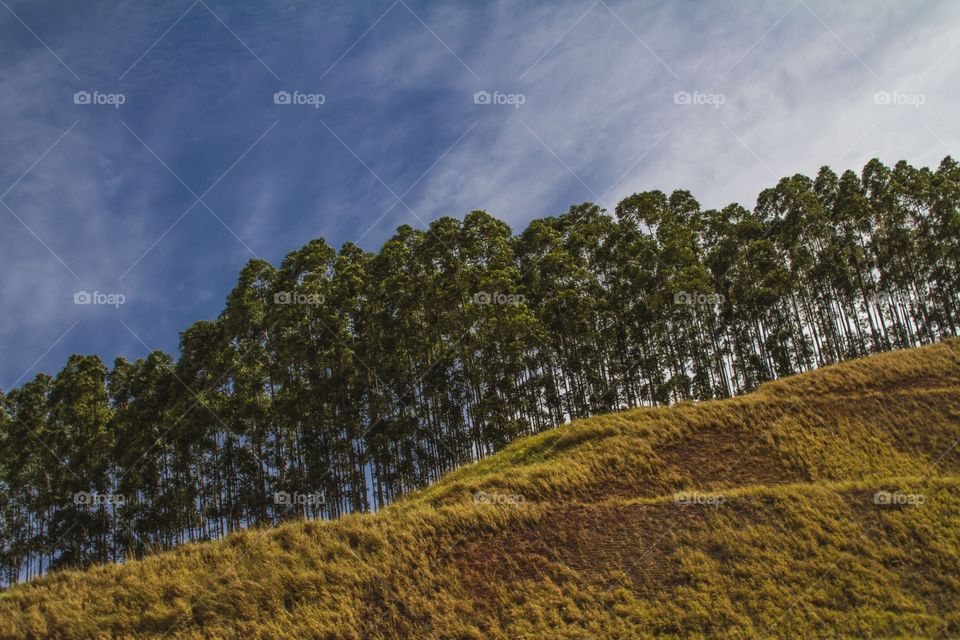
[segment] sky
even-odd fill
[[[794,173],[814,174],[822,165],[858,171],[870,158],[935,167],[947,154],[956,157],[960,139],[960,3],[911,1],[672,2],[599,0],[560,2],[433,2],[386,0],[348,2],[187,0],[144,2],[0,0],[0,316],[0,390],[18,386],[40,371],[55,375],[72,353],[96,353],[109,365],[119,355],[133,360],[157,348],[176,354],[179,333],[196,320],[216,318],[244,263],[258,257],[278,265],[285,254],[320,236],[337,247],[349,241],[374,251],[402,224],[422,228],[437,218],[482,209],[521,230],[532,218],[561,214],[573,204],[593,201],[612,211],[619,199],[638,191],[689,189],[705,209],[736,202],[751,208],[759,191]]]

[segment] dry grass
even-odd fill
[[[334,523],[299,523],[268,531],[245,531],[216,543],[193,545],[125,565],[51,575],[0,595],[0,638],[224,637],[281,638],[800,637],[960,637],[960,445],[950,449],[960,438],[960,340],[931,347],[876,356],[765,385],[757,393],[738,399],[598,416],[519,441],[496,456],[453,472],[437,484],[375,515],[350,516]],[[922,505],[881,506],[872,501],[878,489],[925,496]],[[676,505],[677,491],[723,495],[721,505]],[[476,493],[503,497],[505,504],[476,504]]]

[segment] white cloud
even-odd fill
[[[608,207],[633,191],[688,189],[708,208],[735,201],[751,207],[758,192],[786,174],[814,174],[821,165],[858,169],[871,157],[934,166],[949,152],[957,154],[960,51],[955,27],[960,7],[950,3],[811,2],[753,3],[576,3],[522,4],[504,1],[485,5],[410,5],[433,33],[399,4],[352,49],[357,37],[390,5],[319,11],[266,2],[253,9],[215,5],[222,18],[283,78],[280,87],[252,54],[199,5],[118,86],[130,94],[121,115],[73,108],[69,103],[78,88],[113,90],[121,73],[175,21],[180,11],[104,12],[69,27],[53,20],[39,32],[85,81],[81,85],[16,23],[4,26],[19,39],[0,48],[9,62],[0,69],[0,150],[6,161],[1,177],[10,184],[77,118],[78,125],[5,199],[81,279],[80,283],[0,206],[0,248],[14,275],[0,282],[0,341],[6,348],[7,370],[28,366],[77,316],[98,324],[101,316],[78,316],[68,301],[76,287],[107,290],[193,201],[186,189],[123,128],[116,116],[130,114],[128,124],[200,194],[277,118],[281,124],[205,199],[257,253],[274,260],[319,234],[336,244],[357,238],[395,199],[318,122],[322,118],[393,191],[401,195],[433,161],[437,163],[404,198],[416,217],[399,204],[376,224],[361,244],[373,249],[397,227],[483,208],[519,230],[534,217],[562,213],[569,205],[603,196]],[[131,325],[151,343],[166,331],[170,345],[183,317],[210,317],[248,253],[200,204],[122,283],[144,303]],[[124,348],[142,348],[108,316],[67,350],[89,352],[102,345],[105,361]],[[277,110],[269,98],[281,88],[322,91],[329,99],[323,110]],[[522,106],[473,104],[477,90],[524,94]],[[874,104],[875,91],[922,94],[921,107]],[[676,105],[677,91],[723,94],[723,105]],[[40,15],[25,3],[14,7],[32,22]],[[104,32],[127,34],[121,43],[102,36]],[[344,57],[328,76],[320,77],[342,53]],[[47,371],[60,366],[52,353]],[[439,159],[475,123],[474,129]]]
[[[478,109],[479,129],[427,177],[417,192],[415,210],[431,211],[484,208],[519,225],[536,216],[556,213],[576,201],[594,199],[581,180],[599,195],[646,152],[607,198],[609,203],[640,189],[690,189],[705,206],[720,207],[734,200],[750,207],[757,193],[786,174],[816,172],[820,165],[858,169],[874,155],[889,163],[903,158],[918,164],[937,164],[960,137],[951,108],[960,97],[956,83],[958,55],[944,57],[923,79],[918,78],[955,44],[955,8],[947,4],[914,6],[867,3],[839,6],[798,3],[784,16],[789,4],[734,10],[728,5],[700,5],[710,16],[695,20],[674,7],[610,5],[643,43],[598,4],[520,81],[516,78],[578,18],[588,5],[551,14],[532,10],[519,15],[503,8],[493,12],[498,22],[484,33],[467,64],[497,74],[483,84],[526,93],[527,101],[519,110],[492,106]],[[926,93],[926,102],[920,109],[874,105],[873,92],[898,88]],[[674,91],[723,92],[727,101],[719,108],[673,105]],[[561,159],[556,159],[518,121],[526,122]],[[460,73],[464,96],[478,83]],[[675,124],[674,129],[650,151],[658,136]],[[679,75],[675,79],[654,54]]]

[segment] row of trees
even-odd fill
[[[464,463],[488,455],[514,439],[577,418],[633,406],[725,397],[751,390],[764,381],[878,351],[924,344],[958,333],[960,322],[960,165],[947,157],[935,172],[900,163],[891,169],[872,159],[859,175],[822,169],[814,180],[798,174],[761,193],[753,212],[738,205],[704,212],[688,191],[635,193],[618,204],[614,217],[588,203],[559,216],[535,220],[516,237],[505,224],[478,210],[462,219],[440,218],[423,231],[404,226],[374,254],[347,243],[338,252],[319,239],[288,255],[278,269],[258,259],[245,265],[219,319],[198,322],[182,333],[179,360],[159,351],[134,362],[119,358],[110,369],[95,356],[74,355],[56,378],[44,374],[0,397],[0,535],[0,568],[7,584],[57,568],[129,558],[186,541],[215,539],[237,528],[374,509]]]

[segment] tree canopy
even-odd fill
[[[752,211],[737,205],[705,211],[688,191],[637,193],[622,200],[613,215],[587,202],[561,215],[534,220],[519,235],[483,211],[438,219],[421,231],[404,225],[374,254],[349,243],[336,250],[320,238],[289,254],[278,267],[257,259],[245,265],[217,320],[196,322],[181,334],[179,360],[158,351],[132,362],[119,358],[110,369],[96,356],[74,355],[54,378],[43,373],[0,398],[0,520],[0,572],[7,585],[55,569],[130,558],[185,542],[218,538],[237,528],[272,525],[291,518],[334,518],[352,511],[376,510],[407,491],[422,487],[456,466],[487,456],[517,438],[573,419],[635,406],[729,397],[752,390],[765,381],[876,352],[927,344],[958,333],[960,319],[960,166],[947,156],[936,170],[870,160],[859,175],[823,167],[814,179],[796,174],[761,192]]]

